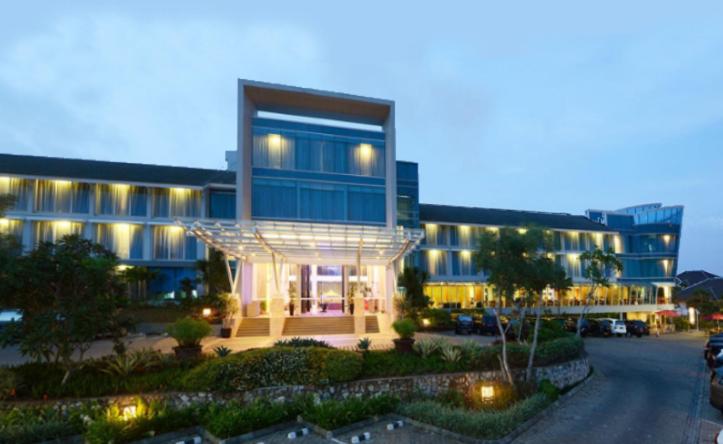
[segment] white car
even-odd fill
[[[617,335],[618,337],[626,335],[627,331],[624,320],[619,319],[607,318],[603,318],[598,321],[606,321],[609,323],[611,330],[611,334]]]

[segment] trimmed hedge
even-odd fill
[[[434,401],[424,401],[401,405],[399,409],[400,413],[413,419],[445,429],[465,435],[481,439],[498,439],[513,431],[520,424],[529,419],[549,405],[551,401],[545,394],[538,393],[515,404],[507,410],[499,411],[476,411],[453,407]]]
[[[93,413],[91,408],[61,410],[53,407],[31,407],[17,407],[0,410],[0,444],[25,444],[56,440],[79,434],[83,432],[83,423],[82,416]]]
[[[362,369],[362,357],[354,352],[326,348],[310,347],[306,348],[296,347],[271,347],[273,348],[251,350],[231,355],[222,359],[208,361],[191,370],[184,378],[183,385],[188,390],[220,391],[225,392],[240,391],[263,387],[285,385],[306,385],[311,383],[322,384],[344,382],[358,378]]]
[[[424,358],[417,354],[400,354],[393,351],[371,351],[365,355],[362,374],[362,378],[375,378],[451,372],[499,370],[500,366],[498,357],[501,353],[501,345],[481,347],[476,355],[471,358],[465,358],[453,363],[444,361],[439,354],[434,354],[428,357]],[[584,344],[582,339],[573,336],[553,340],[539,344],[535,358],[535,366],[545,366],[560,363],[579,358],[584,350]],[[509,365],[513,368],[526,368],[529,355],[529,346],[512,342],[507,344]]]

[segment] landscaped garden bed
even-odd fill
[[[72,373],[63,385],[63,369],[49,364],[28,364],[2,370],[2,394],[5,400],[0,408],[0,443],[22,443],[81,436],[87,442],[130,442],[165,433],[196,427],[219,439],[238,436],[295,420],[300,416],[308,423],[328,431],[394,411],[423,422],[478,438],[501,437],[552,402],[550,393],[537,393],[534,383],[502,409],[473,403],[481,382],[502,380],[498,371],[499,346],[482,346],[468,342],[457,346],[436,340],[421,340],[416,342],[413,354],[392,351],[350,351],[334,349],[322,343],[291,341],[273,347],[184,361],[173,356],[147,351],[87,361]],[[557,382],[558,388],[583,377],[588,369],[581,341],[572,336],[541,343],[535,361],[537,379],[547,378]],[[510,361],[520,380],[528,355],[527,345],[510,345]],[[121,395],[126,393],[145,393],[137,397]]]

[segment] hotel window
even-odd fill
[[[385,191],[383,188],[361,187],[349,186],[347,194],[348,206],[348,220],[356,222],[369,222],[384,223],[386,216],[386,208]]]
[[[35,212],[64,213],[89,213],[90,189],[89,184],[73,182],[65,180],[38,180],[35,195]]]
[[[153,217],[172,218],[179,217],[196,218],[200,216],[201,196],[200,191],[183,188],[159,188],[153,189],[152,196]]]
[[[219,219],[236,219],[236,194],[232,191],[222,191],[212,190],[209,194],[209,217]]]
[[[252,162],[255,167],[282,169],[294,169],[295,161],[295,139],[279,134],[270,133],[262,135],[254,135],[253,146],[253,157]]]
[[[186,236],[183,228],[176,226],[155,226],[153,229],[153,258],[159,260],[196,260],[196,238],[192,236]]]
[[[308,171],[378,177],[385,177],[385,150],[382,142],[362,139],[353,139],[321,134],[297,133],[291,133],[287,131],[269,132],[265,130],[257,130],[253,137],[253,145],[252,166],[262,168]]]
[[[15,197],[14,205],[9,210],[23,211],[27,211],[27,206],[29,187],[29,181],[25,179],[0,176],[0,195],[9,194]]]
[[[96,213],[102,215],[129,216],[147,216],[147,189],[143,187],[134,186],[122,184],[100,184],[97,186],[96,209]]]
[[[340,221],[345,219],[344,186],[321,184],[299,184],[299,216],[302,219],[315,220]]]
[[[121,223],[115,223],[111,224],[97,224],[96,236],[97,242],[115,253],[121,259],[143,259],[143,227],[140,225]]]
[[[22,221],[5,218],[0,218],[0,234],[15,236],[19,241],[22,236],[22,231],[23,223]]]
[[[35,223],[35,239],[36,243],[45,242],[49,242],[56,243],[64,237],[70,235],[81,235],[83,231],[83,223],[64,221],[41,221]]]
[[[424,224],[425,235],[424,242],[426,245],[435,246],[437,245],[437,234],[439,226],[436,224]]]
[[[252,186],[252,213],[253,217],[267,218],[298,218],[297,203],[297,189],[296,182],[292,181],[260,179],[254,179]]]
[[[473,275],[472,256],[471,251],[466,251],[452,252],[452,274],[456,276],[468,276]]]
[[[428,271],[430,275],[437,276],[444,276],[448,274],[447,269],[447,251],[439,250],[427,250],[427,257]]]

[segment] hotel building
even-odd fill
[[[672,308],[671,290],[674,285],[683,209],[679,206],[643,205],[614,211],[592,210],[580,215],[419,204],[418,164],[395,160],[394,102],[336,93],[239,80],[237,150],[225,153],[229,170],[216,170],[0,154],[0,192],[16,195],[15,205],[0,222],[0,230],[18,235],[27,251],[40,241],[53,241],[74,232],[114,250],[125,266],[145,266],[160,273],[149,285],[149,293],[172,294],[184,278],[196,278],[195,261],[206,257],[211,246],[225,253],[229,282],[242,307],[234,327],[235,334],[277,336],[310,333],[367,333],[386,329],[394,315],[393,297],[399,292],[395,278],[404,263],[419,266],[431,274],[425,290],[437,307],[491,306],[494,301],[484,273],[476,269],[471,256],[480,230],[537,225],[553,232],[556,259],[574,280],[574,289],[560,296],[549,290],[544,303],[552,312],[579,313],[586,288],[580,254],[596,245],[616,251],[625,266],[623,273],[612,277],[613,285],[600,291],[591,311],[645,317],[659,310]]]

